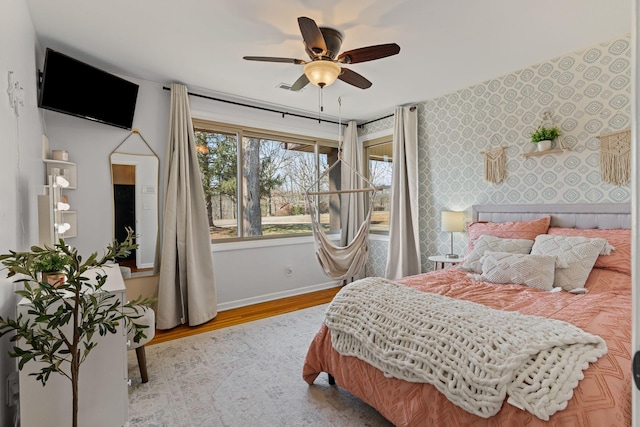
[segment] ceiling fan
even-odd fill
[[[321,88],[330,85],[337,79],[362,89],[368,88],[373,84],[368,79],[350,69],[342,67],[338,64],[352,64],[374,60],[398,54],[401,48],[395,43],[377,45],[360,48],[344,52],[338,55],[343,39],[342,33],[335,29],[328,27],[318,27],[313,19],[306,17],[299,17],[298,22],[307,54],[311,61],[291,58],[252,56],[244,56],[244,60],[299,64],[304,65],[304,72],[291,87],[291,91],[298,91],[305,87],[309,82]]]

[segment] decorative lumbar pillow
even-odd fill
[[[605,238],[610,245],[616,248],[608,255],[600,255],[596,260],[593,268],[601,268],[619,272],[624,274],[631,275],[631,229],[586,229],[568,228],[550,227],[547,234],[553,235],[580,236],[591,238]]]
[[[473,251],[465,257],[464,261],[458,266],[459,269],[470,272],[478,273],[482,273],[482,264],[481,259],[486,251],[492,251],[527,254],[531,251],[534,241],[525,239],[515,239],[501,238],[489,235],[483,235],[476,240]]]
[[[518,254],[503,252],[486,251],[482,259],[482,274],[479,275],[469,274],[469,276],[476,280],[485,281],[498,284],[511,284],[522,285],[547,291],[551,291],[553,288],[557,256]]]
[[[567,268],[560,269],[556,269],[555,275],[554,286],[560,287],[564,290],[569,291],[583,287],[594,265],[596,260],[600,254],[606,255],[610,253],[613,248],[608,243],[606,239],[598,238],[589,238],[581,236],[570,236],[546,235],[537,236],[530,254],[541,255],[554,255],[560,260],[567,264]]]
[[[469,239],[468,251],[471,252],[474,248],[476,240],[483,235],[489,235],[502,238],[534,240],[537,235],[546,234],[550,224],[550,216],[546,216],[541,218],[533,220],[504,222],[474,222],[467,225],[467,232]]]

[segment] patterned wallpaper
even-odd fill
[[[450,244],[450,234],[440,231],[440,212],[444,210],[464,210],[469,218],[471,205],[489,203],[577,203],[628,202],[631,198],[630,186],[616,187],[602,181],[600,176],[598,135],[628,128],[631,124],[631,79],[632,49],[630,37],[626,36],[599,44],[418,104],[420,235],[423,271],[431,270],[433,266],[427,259],[428,255],[448,253]],[[525,158],[522,154],[533,151],[534,147],[529,141],[529,135],[540,123],[544,111],[550,111],[554,121],[561,129],[561,144],[570,151]],[[479,152],[507,145],[507,178],[495,186],[484,181],[484,158]],[[373,239],[370,259],[367,268],[368,274],[383,275],[386,261],[386,242]],[[364,127],[362,134],[374,133],[393,126],[393,118],[377,121]],[[465,233],[454,233],[454,251],[464,253],[467,241]]]

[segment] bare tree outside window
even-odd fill
[[[337,157],[337,149],[312,143],[282,141],[277,138],[242,137],[238,134],[203,130],[196,127],[196,145],[203,182],[212,240],[233,238],[299,234],[311,232],[311,221],[304,192],[313,185],[320,173],[328,167],[329,159]],[[326,229],[339,229],[339,208],[327,198],[317,198],[321,222]],[[326,177],[318,184],[317,189],[326,190],[330,188],[330,178]],[[238,168],[238,159],[243,160]],[[238,231],[239,223],[243,232]]]
[[[372,215],[370,230],[372,232],[389,232],[389,226],[390,204],[392,172],[392,142],[372,146],[367,149],[368,167],[368,176],[370,180],[378,189],[374,201],[374,211]]]

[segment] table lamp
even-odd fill
[[[457,258],[460,256],[453,252],[453,232],[464,232],[464,212],[443,211],[441,218],[441,231],[451,232],[451,242],[450,253],[446,254],[446,258]]]

